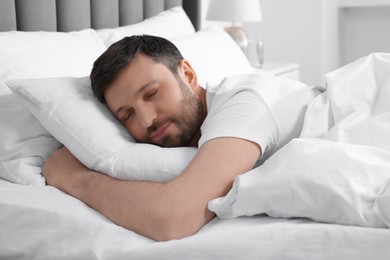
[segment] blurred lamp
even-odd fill
[[[258,22],[262,21],[262,15],[261,8],[259,0],[210,0],[207,14],[206,19],[210,20],[219,21],[231,21],[233,26],[226,27],[225,30],[236,42],[241,48],[245,52],[247,51],[248,43],[248,39],[247,34],[243,27],[238,25],[238,23],[243,22]]]

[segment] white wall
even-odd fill
[[[301,80],[310,85],[323,84],[323,75],[349,62],[366,55],[371,52],[380,51],[390,52],[390,7],[369,7],[339,8],[339,0],[259,0],[261,4],[263,13],[263,22],[257,23],[248,23],[244,25],[250,36],[251,45],[249,51],[249,60],[254,60],[255,54],[253,42],[257,37],[262,36],[265,44],[264,62],[295,62],[300,64]],[[202,0],[203,16],[202,27],[206,26],[212,22],[205,20],[209,0]],[[226,25],[220,23],[222,27]]]
[[[247,23],[244,25],[250,37],[249,60],[253,61],[255,57],[254,42],[260,35],[264,41],[264,62],[294,62],[300,64],[301,80],[308,84],[319,84],[321,72],[321,58],[322,54],[321,45],[322,34],[321,25],[321,0],[260,0],[263,14],[263,22],[255,23]],[[205,14],[207,10],[208,0],[203,0],[202,4]],[[206,26],[211,22],[205,21],[202,25]]]
[[[390,52],[390,6],[375,6],[373,7],[368,7],[346,8],[341,10],[340,31],[341,29],[341,63],[344,64],[348,63],[361,57],[373,52]]]
[[[341,66],[340,45],[340,36],[339,7],[338,0],[322,0],[321,5],[321,31],[321,38],[320,42],[321,48],[321,52],[320,65],[321,67],[319,76],[313,84],[322,84],[323,76],[327,73],[340,67]]]

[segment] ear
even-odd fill
[[[188,84],[193,90],[195,90],[199,87],[198,83],[198,79],[196,74],[194,70],[188,60],[184,59],[183,59],[180,65],[179,70],[179,74],[184,82]]]

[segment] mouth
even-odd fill
[[[167,134],[170,126],[171,126],[171,122],[169,122],[164,124],[151,134],[150,137],[154,142],[158,142],[162,140]]]

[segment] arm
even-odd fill
[[[54,153],[46,162],[43,168],[43,173],[48,184],[55,186],[62,190],[79,199],[106,216],[119,225],[156,240],[166,240],[184,237],[195,233],[215,215],[207,209],[208,202],[215,198],[223,196],[230,190],[233,181],[236,176],[250,170],[253,166],[261,153],[260,147],[256,144],[246,140],[235,138],[218,138],[206,142],[199,150],[197,154],[180,176],[165,184],[147,182],[119,180],[87,169],[70,154],[66,147]]]

